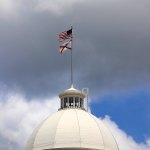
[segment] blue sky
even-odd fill
[[[126,93],[121,94],[116,92],[114,96],[108,95],[100,99],[100,101],[95,102],[91,102],[90,106],[91,108],[91,112],[98,117],[103,117],[108,114],[111,118],[113,120],[118,124],[119,128],[123,129],[125,131],[130,135],[138,142],[143,142],[147,139],[149,138],[150,132],[150,126],[149,128],[150,120],[150,115],[149,117],[150,109],[150,96],[149,89],[143,88],[144,87],[129,91]]]
[[[66,51],[62,56],[59,52],[59,43],[57,40],[59,32],[69,30],[73,24],[73,61],[74,83],[75,88],[80,89],[88,87],[90,91],[90,106],[92,113],[108,124],[115,136],[120,146],[120,150],[150,150],[150,67],[150,21],[149,16],[150,12],[149,8],[150,4],[149,0],[59,0],[0,0],[0,95],[0,149],[15,150],[22,150],[33,129],[45,118],[58,110],[59,106],[59,100],[57,95],[66,89],[70,88],[70,51]]]

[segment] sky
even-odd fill
[[[70,52],[66,51],[63,55],[59,53],[59,44],[57,40],[59,32],[68,30],[72,25],[74,34],[73,41],[73,61],[74,85],[76,89],[89,88],[90,106],[90,111],[109,126],[113,133],[119,145],[120,150],[150,150],[150,69],[150,16],[150,1],[148,0],[54,0],[0,0],[0,96],[0,149],[14,150],[22,150],[34,128],[45,118],[58,110],[59,106],[59,101],[58,94],[64,90],[70,88]]]

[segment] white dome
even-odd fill
[[[118,147],[116,142],[113,136],[109,130],[106,126],[102,121],[91,114],[81,109],[62,109],[46,119],[43,123],[41,123],[39,127],[36,128],[29,140],[26,147],[26,150],[49,150],[54,149],[52,150],[63,149],[76,149],[103,150],[118,150]]]

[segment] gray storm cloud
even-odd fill
[[[54,2],[45,0],[41,1],[40,0],[36,1],[32,0],[28,1],[20,0],[22,1],[15,0],[13,3],[9,0],[6,1],[2,0],[0,8],[0,60],[0,85],[9,91],[14,90],[22,92],[28,97],[46,97],[54,95],[59,91],[69,87],[70,85],[70,55],[69,51],[60,56],[58,49],[57,35],[62,31],[69,29],[72,24],[74,27],[74,75],[75,85],[80,88],[86,86],[90,88],[92,95],[96,94],[97,96],[100,91],[105,92],[117,89],[123,90],[129,88],[133,88],[139,86],[147,86],[150,80],[150,63],[149,59],[150,51],[150,21],[149,16],[150,12],[149,8],[150,4],[149,0],[113,0],[77,1],[73,0],[69,2],[64,0]]]

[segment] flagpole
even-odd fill
[[[71,46],[71,86],[73,89],[73,27],[71,26],[72,31],[72,35]]]

